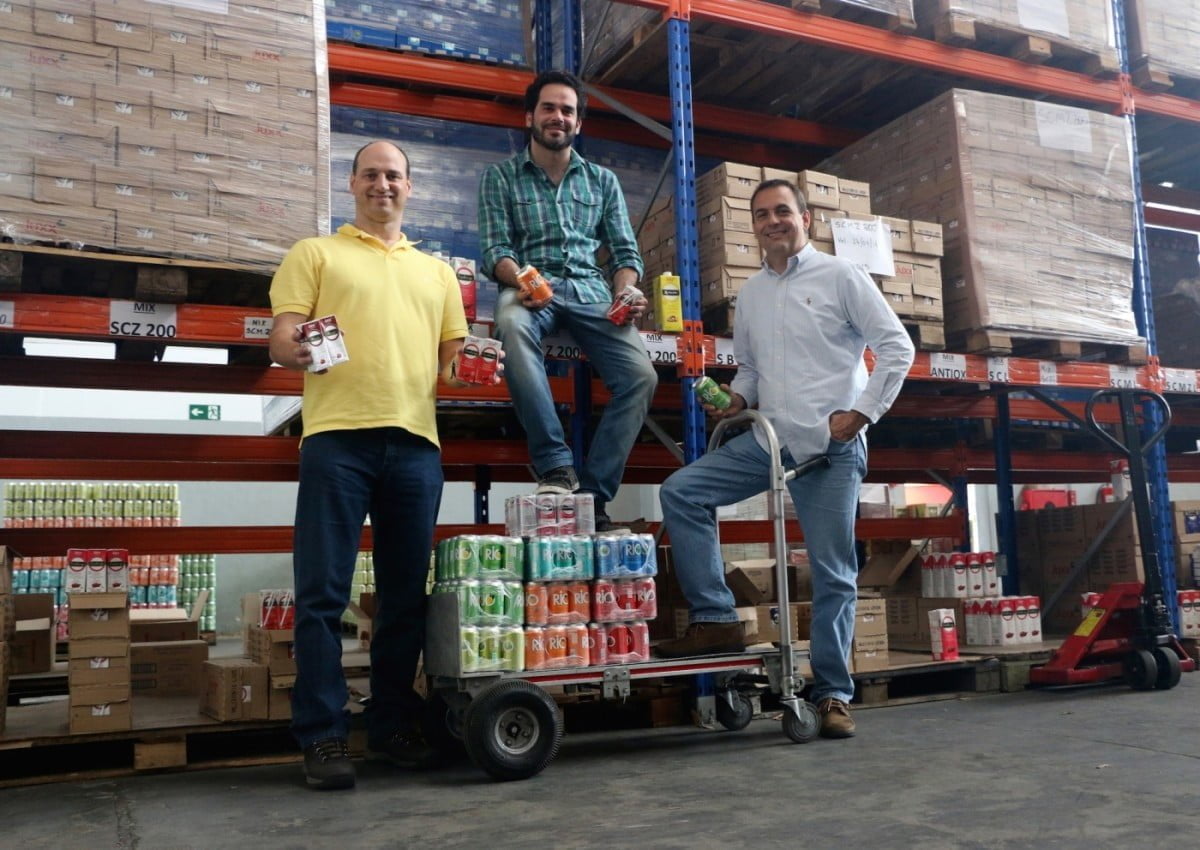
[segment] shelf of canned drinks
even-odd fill
[[[4,528],[170,527],[181,525],[181,503],[178,497],[178,484],[173,482],[150,482],[15,481],[4,484]]]

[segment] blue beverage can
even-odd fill
[[[525,578],[529,581],[544,581],[547,577],[547,566],[550,562],[549,553],[549,542],[547,538],[541,537],[533,537],[528,542],[525,548],[526,562]]]
[[[628,576],[639,576],[647,575],[645,571],[648,567],[649,551],[652,545],[652,540],[647,542],[646,535],[632,534],[622,536],[620,540],[620,552],[621,572]]]
[[[597,578],[610,578],[617,577],[620,573],[621,564],[620,549],[620,538],[614,535],[603,535],[595,537],[594,566],[594,571]]]

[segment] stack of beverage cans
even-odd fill
[[[457,599],[461,672],[521,671],[524,667],[524,639],[523,630],[525,599],[521,582],[524,573],[525,545],[521,539],[513,537],[464,535],[442,541],[438,544],[435,562],[435,584],[432,592],[454,594]]]

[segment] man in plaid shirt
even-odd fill
[[[539,74],[525,92],[525,118],[530,137],[529,146],[510,159],[489,167],[482,176],[478,204],[483,270],[502,287],[496,312],[496,331],[506,350],[506,377],[517,415],[524,427],[540,493],[591,492],[595,498],[597,531],[611,527],[605,507],[617,491],[627,459],[648,409],[658,379],[633,322],[645,312],[646,298],[638,297],[628,320],[618,327],[605,316],[616,294],[638,282],[643,268],[621,190],[614,172],[585,160],[572,147],[587,105],[580,81],[568,72],[550,71]],[[577,477],[548,382],[541,340],[558,329],[570,331],[613,396],[604,411],[582,470]],[[540,307],[518,290],[516,276],[522,265],[537,267],[555,291],[552,301]],[[610,250],[611,286],[595,257],[601,246]]]

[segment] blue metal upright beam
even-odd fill
[[[552,6],[553,0],[536,0],[533,14],[534,22],[535,57],[536,67],[539,72],[551,69],[554,65],[553,44],[553,25]]]
[[[1008,392],[1001,387],[996,393],[996,417],[993,443],[995,459],[997,508],[997,538],[999,551],[1004,560],[1005,569],[1002,581],[1004,595],[1017,595],[1019,591],[1020,567],[1017,552],[1015,511],[1013,501],[1010,428],[1011,420]]]
[[[579,0],[561,0],[561,5],[563,40],[563,68],[569,70],[577,75],[581,72],[582,50],[582,15]]]
[[[1173,519],[1170,499],[1165,440],[1160,440],[1151,449],[1146,458],[1146,469],[1152,509],[1154,532],[1163,593],[1176,635],[1182,634],[1177,592]],[[1139,334],[1145,337],[1152,365],[1157,363],[1157,348],[1152,302],[1151,276],[1147,254],[1146,225],[1135,116],[1131,103],[1125,115],[1129,128],[1134,204],[1134,252],[1133,307]],[[1122,72],[1127,81],[1130,71],[1128,37],[1123,0],[1112,0],[1117,48]],[[1147,402],[1144,407],[1144,438],[1148,437],[1163,426],[1161,406]]]

